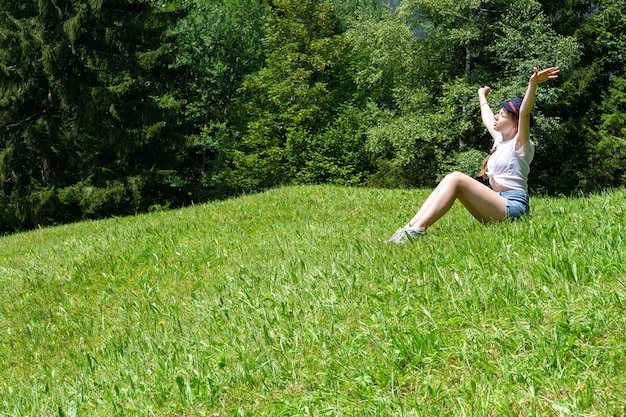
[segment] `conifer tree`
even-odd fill
[[[275,0],[271,3],[271,11],[265,25],[265,36],[263,43],[266,56],[265,66],[245,79],[243,85],[241,120],[247,125],[244,139],[232,145],[229,154],[234,167],[232,180],[243,189],[263,188],[279,184],[292,176],[297,168],[288,162],[287,143],[290,137],[315,134],[323,129],[336,112],[344,94],[350,90],[342,83],[342,54],[346,46],[345,39],[339,36],[340,28],[331,2],[327,0]]]
[[[27,227],[94,216],[131,213],[163,199],[176,199],[165,173],[176,169],[183,139],[176,134],[178,104],[166,88],[170,76],[166,68],[171,56],[163,34],[177,14],[175,6],[159,6],[153,1],[109,0],[42,0],[18,2],[2,2],[0,38],[3,44],[0,88],[1,124],[4,128],[0,135],[0,200],[4,223],[0,228]]]
[[[261,39],[263,35],[262,19],[267,11],[267,5],[257,0],[213,0],[209,1],[191,1],[185,15],[170,32],[176,39],[174,46],[175,60],[172,65],[177,75],[176,96],[185,101],[184,114],[184,130],[189,139],[188,160],[186,164],[185,180],[193,186],[192,194],[200,200],[228,195],[230,189],[224,180],[225,157],[222,151],[223,143],[234,135],[231,114],[244,77],[258,70],[263,62]]]

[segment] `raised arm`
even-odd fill
[[[518,149],[524,145],[528,141],[530,132],[530,115],[535,102],[536,90],[538,85],[557,78],[560,71],[559,67],[551,67],[544,70],[540,71],[535,66],[534,71],[529,80],[528,86],[521,105],[520,110],[518,128],[518,140],[517,147]]]
[[[483,123],[494,140],[497,133],[494,128],[494,123],[495,119],[494,114],[487,101],[487,97],[491,89],[487,86],[478,89],[478,94],[480,105],[481,116]]]

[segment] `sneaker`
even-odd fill
[[[412,227],[405,226],[405,227],[398,229],[388,241],[390,243],[402,244],[420,238],[424,233],[424,231],[412,228]]]

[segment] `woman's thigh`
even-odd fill
[[[482,222],[498,221],[502,221],[506,219],[506,200],[489,187],[478,181],[462,173],[458,173],[456,178],[458,190],[457,198],[475,218]]]

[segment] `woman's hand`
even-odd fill
[[[536,85],[558,78],[558,74],[560,73],[560,67],[552,67],[539,71],[537,67],[534,67],[534,73],[530,78],[530,82]]]
[[[485,87],[480,88],[478,92],[479,97],[484,97],[485,99],[488,95],[491,89],[489,86],[485,86]]]

